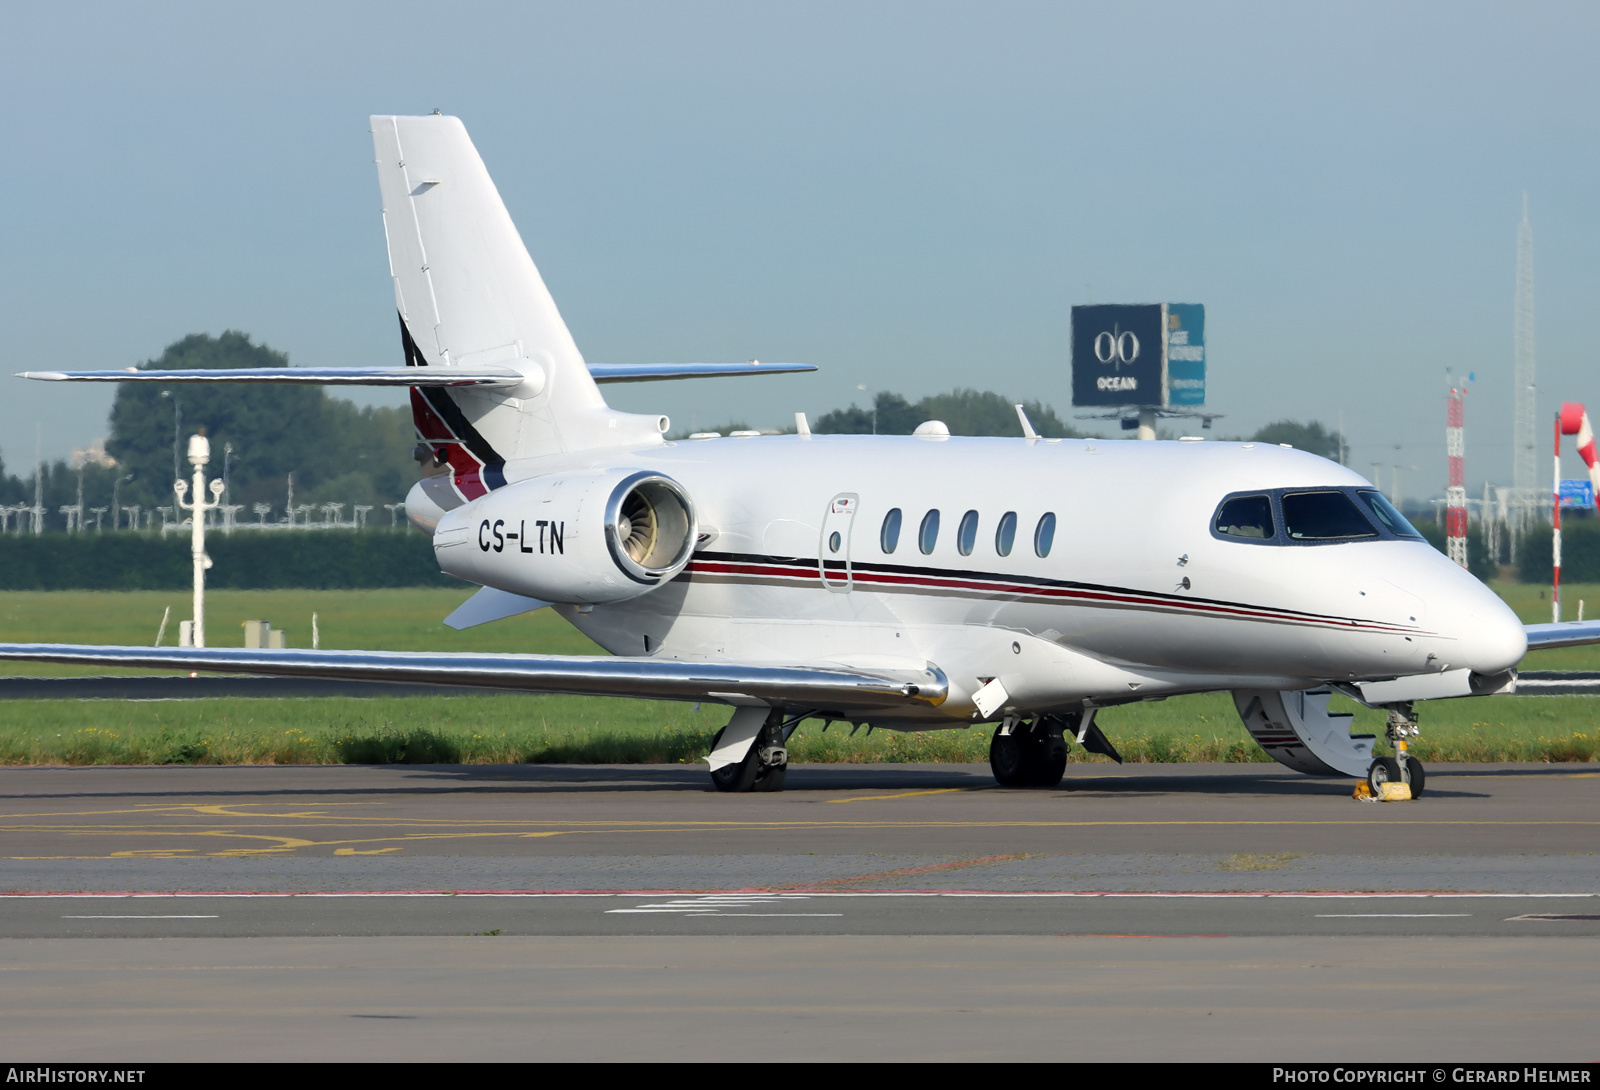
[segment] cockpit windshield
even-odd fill
[[[1331,486],[1271,489],[1256,493],[1242,493],[1224,496],[1212,517],[1211,534],[1219,539],[1261,545],[1315,545],[1402,539],[1424,540],[1397,509],[1377,490]]]
[[[1326,491],[1287,493],[1281,498],[1286,529],[1292,541],[1320,541],[1380,536],[1377,531],[1344,492]]]
[[[1415,538],[1423,537],[1409,522],[1380,492],[1373,490],[1365,490],[1357,493],[1384,526],[1397,536]]]

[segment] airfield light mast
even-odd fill
[[[1467,514],[1464,484],[1464,388],[1452,386],[1447,394],[1447,425],[1446,429],[1448,474],[1446,497],[1446,525],[1447,555],[1460,566],[1467,567]]]
[[[1513,472],[1514,497],[1524,521],[1532,512],[1538,487],[1536,397],[1533,253],[1533,244],[1527,197],[1523,194],[1523,216],[1518,229],[1514,309]]]
[[[190,486],[180,478],[174,482],[177,509],[192,511],[191,549],[193,564],[193,616],[189,645],[198,648],[205,647],[204,620],[204,572],[213,565],[205,550],[205,515],[219,506],[225,483],[219,479],[210,481],[211,500],[207,501],[204,494],[206,490],[205,472],[210,452],[209,442],[202,431],[189,438],[187,453],[188,459],[193,467],[193,502],[186,502],[185,498]]]

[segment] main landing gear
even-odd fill
[[[1386,735],[1395,749],[1396,757],[1379,757],[1373,760],[1367,772],[1367,781],[1374,797],[1381,796],[1382,785],[1386,783],[1407,783],[1413,799],[1420,797],[1425,786],[1426,772],[1421,761],[1409,755],[1409,744],[1407,739],[1416,737],[1419,732],[1412,703],[1389,705]]]
[[[1121,756],[1093,723],[1093,709],[1087,712],[1061,715],[1040,715],[1028,723],[1015,716],[1008,716],[995,731],[990,748],[991,770],[998,784],[1005,787],[1053,787],[1059,784],[1064,774],[1070,737],[1090,752],[1106,754],[1121,763]]]
[[[754,737],[743,754],[730,762],[713,768],[709,773],[713,786],[721,792],[774,792],[782,790],[786,778],[788,759],[786,741],[806,715],[800,714],[786,719],[781,712],[740,708],[728,725],[718,732],[712,743],[712,752],[716,753],[726,733],[733,731],[736,737],[745,728],[744,737],[748,738],[750,729],[754,731]],[[748,722],[751,711],[758,717],[765,714],[764,720],[757,718],[755,723]]]

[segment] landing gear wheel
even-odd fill
[[[1381,797],[1383,784],[1391,782],[1402,782],[1402,776],[1399,764],[1395,758],[1379,757],[1374,759],[1367,772],[1367,781],[1373,797]]]
[[[767,731],[774,728],[767,728],[756,738],[743,760],[709,772],[712,782],[717,791],[734,793],[755,791],[774,792],[783,790],[788,763],[769,765],[764,763],[761,756],[763,750],[781,742],[781,733],[775,733],[769,737]],[[711,747],[714,751],[722,736],[722,730],[713,739]]]
[[[991,770],[998,784],[1005,787],[1054,787],[1062,780],[1067,759],[1067,745],[1062,735],[1039,728],[1027,729],[1017,725],[1009,735],[1000,733],[998,727],[991,742],[990,753]]]
[[[1420,797],[1424,790],[1426,779],[1426,772],[1422,762],[1413,757],[1408,757],[1405,768],[1406,778],[1410,786],[1413,800]]]
[[[1032,782],[1036,787],[1055,788],[1063,778],[1068,755],[1068,748],[1064,738],[1060,735],[1046,734],[1039,742],[1034,778]]]
[[[1004,735],[997,730],[991,742],[990,753],[991,770],[997,783],[1003,787],[1017,787],[1028,786],[1030,782],[1028,752],[1031,747],[1024,746],[1022,737],[1015,733]]]
[[[755,787],[760,770],[759,756],[753,745],[750,751],[742,761],[727,765],[710,772],[710,777],[714,786],[718,791],[734,793],[751,791]]]

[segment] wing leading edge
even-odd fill
[[[869,673],[828,666],[688,662],[637,658],[412,652],[159,648],[60,644],[7,644],[0,644],[0,660],[49,662],[104,667],[133,667],[276,676],[362,680],[582,695],[801,706],[815,709],[870,712],[941,704],[949,691],[946,677],[931,664],[923,671]]]
[[[1577,621],[1526,625],[1525,629],[1529,651],[1558,648],[1600,643],[1600,621]]]

